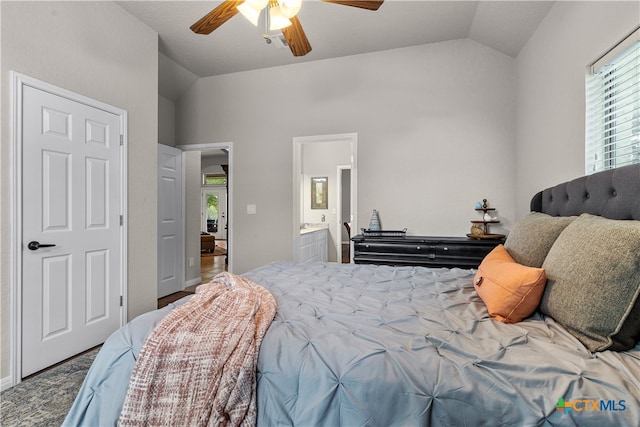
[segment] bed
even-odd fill
[[[247,272],[241,277],[268,290],[278,307],[259,346],[256,369],[255,394],[258,426],[569,426],[640,425],[640,173],[640,164],[584,177],[546,189],[532,197],[530,214],[516,222],[500,253],[489,255],[477,270],[320,263],[302,265],[281,261]],[[102,347],[63,425],[117,425],[132,373],[146,338],[160,321],[191,300],[187,297],[159,310],[138,317],[112,335]],[[506,270],[518,285],[513,289],[502,276]],[[167,424],[182,425],[180,419],[168,419]]]

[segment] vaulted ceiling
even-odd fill
[[[515,58],[552,6],[553,1],[474,1],[386,0],[379,10],[372,11],[313,0],[305,0],[298,16],[312,47],[311,53],[301,57],[294,57],[288,47],[278,48],[275,43],[267,44],[262,36],[265,31],[262,21],[256,28],[239,13],[209,35],[194,34],[189,27],[222,2],[201,0],[197,1],[117,1],[119,5],[153,29],[158,32],[160,54],[159,75],[160,95],[176,100],[185,89],[200,77],[217,75],[404,47],[464,38],[469,38]]]

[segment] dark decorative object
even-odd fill
[[[496,217],[492,217],[491,213],[495,211],[495,208],[490,208],[487,199],[484,199],[480,208],[476,207],[481,203],[477,202],[475,210],[483,213],[482,220],[471,221],[472,225],[470,233],[467,237],[475,239],[502,239],[506,236],[502,234],[493,234],[489,232],[489,224],[497,223],[501,222]]]

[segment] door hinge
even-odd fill
[[[123,215],[120,215],[120,221],[119,219],[120,223],[120,226],[123,226],[124,218],[123,220]]]
[[[119,304],[121,308],[123,305],[123,297],[121,294]]]
[[[123,134],[121,134],[120,137],[120,146],[123,146]]]

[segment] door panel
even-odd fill
[[[107,223],[109,210],[108,201],[108,163],[100,159],[92,159],[90,158],[86,160],[86,205],[87,210],[86,215],[88,229],[103,229],[108,227]]]
[[[165,282],[178,279],[177,274],[177,266],[175,254],[179,248],[176,241],[178,237],[175,235],[166,235],[159,238],[161,259],[160,272],[160,278],[161,282]]]
[[[159,144],[158,159],[159,169],[158,184],[158,298],[183,290],[182,236],[183,232],[182,197],[182,150]]]
[[[70,226],[70,200],[68,191],[71,187],[71,155],[67,153],[61,153],[44,150],[42,152],[43,163],[43,177],[42,182],[43,202],[42,209],[43,231],[64,230],[69,230]]]
[[[43,269],[42,292],[43,305],[42,326],[42,341],[50,339],[60,334],[69,332],[71,328],[69,316],[71,310],[68,303],[68,298],[71,292],[70,259],[68,255],[61,256],[43,257]]]
[[[109,312],[107,303],[108,287],[108,278],[109,252],[105,250],[99,250],[86,253],[86,269],[87,273],[86,277],[87,311],[87,323],[95,322],[107,317]]]
[[[120,325],[121,253],[122,242],[120,223],[121,184],[120,117],[111,112],[28,86],[23,86],[22,135],[23,246],[22,257],[22,376],[26,376],[101,343]],[[55,245],[29,248],[29,242]]]

